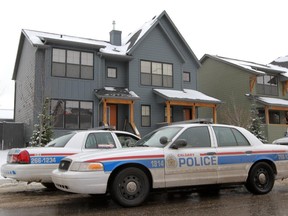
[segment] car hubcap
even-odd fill
[[[135,193],[135,192],[137,189],[137,184],[134,182],[129,182],[126,186],[127,192],[131,194]]]
[[[137,198],[141,193],[142,186],[141,188],[141,182],[139,178],[135,176],[128,176],[123,179],[123,180],[120,184],[120,191],[123,197],[130,200]]]
[[[256,176],[255,177],[255,182],[258,186],[259,188],[264,189],[267,185],[269,180],[268,179],[268,175],[266,170],[262,168],[260,169],[259,169]]]
[[[258,178],[259,179],[259,183],[263,185],[267,182],[267,179],[265,174],[263,173],[261,173]]]

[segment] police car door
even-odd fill
[[[165,173],[166,187],[183,186],[195,185],[208,184],[213,184],[217,183],[217,163],[216,149],[212,145],[210,133],[211,133],[211,128],[206,125],[200,126],[195,126],[190,127],[183,131],[171,145],[165,148]],[[187,141],[187,145],[183,147],[180,147],[183,142]]]
[[[236,182],[240,182],[245,181],[248,173],[249,163],[249,159],[253,160],[249,156],[252,152],[252,147],[248,141],[242,133],[235,128],[231,127],[221,126],[212,126],[213,130],[214,130],[217,142],[218,167],[218,183]]]

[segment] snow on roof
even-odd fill
[[[26,36],[34,45],[45,45],[45,39],[52,39],[61,41],[65,41],[81,43],[86,44],[101,46],[107,46],[108,43],[104,41],[102,41],[91,39],[78,37],[65,35],[61,34],[49,33],[44,32],[36,31],[31,30],[23,29],[23,31]]]
[[[131,33],[125,38],[122,41],[122,46],[117,46],[110,44],[108,44],[105,48],[101,48],[100,51],[104,53],[115,54],[127,54],[132,47],[136,44],[151,27],[156,21],[158,19],[154,17],[154,18],[144,24],[142,27]]]
[[[278,73],[281,73],[281,75],[286,76],[288,76],[287,73],[288,73],[288,69],[283,67],[277,66],[270,64],[265,65],[247,61],[239,60],[225,57],[217,56],[213,56],[220,59],[243,68],[246,69],[250,70],[250,71],[260,75],[265,75],[267,71]]]
[[[276,98],[264,97],[257,97],[257,99],[259,102],[263,102],[265,104],[271,105],[284,106],[288,106],[288,100]]]
[[[140,97],[133,91],[128,91],[130,90],[126,88],[116,87],[106,87],[99,89],[95,89],[94,91],[97,97],[100,98],[121,98],[135,100],[140,99]]]
[[[281,76],[288,77],[288,68],[283,67],[281,66],[270,64],[268,64],[270,68],[276,70],[280,70],[284,72],[280,74],[283,75]]]
[[[45,41],[50,39],[54,40],[79,43],[90,45],[99,46],[103,48],[100,48],[100,52],[109,54],[120,55],[126,55],[127,53],[141,38],[151,27],[156,21],[158,19],[154,17],[153,19],[147,22],[139,29],[134,32],[129,34],[126,38],[122,40],[122,45],[120,46],[114,45],[108,42],[92,39],[78,37],[52,33],[43,32],[24,29],[22,30],[26,37],[30,40],[33,45],[45,45]]]
[[[168,99],[180,100],[197,101],[206,102],[221,103],[221,101],[217,99],[206,95],[198,91],[190,89],[183,89],[183,91],[179,90],[161,89],[153,89],[154,92]]]
[[[278,62],[287,62],[288,60],[288,56],[283,56],[285,57],[280,57],[273,61]]]

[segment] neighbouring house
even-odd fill
[[[197,91],[197,71],[200,66],[199,61],[166,12],[164,10],[160,15],[145,23],[141,28],[122,39],[122,32],[114,29],[110,33],[110,41],[102,41],[59,34],[28,30],[22,30],[18,50],[13,77],[16,83],[15,92],[15,121],[24,123],[26,139],[31,136],[34,124],[38,122],[37,116],[41,111],[44,99],[49,97],[50,103],[50,111],[54,118],[53,126],[56,136],[71,130],[86,129],[108,124],[120,130],[130,130],[137,134],[144,135],[162,125],[177,121],[206,117],[212,118],[216,122],[216,107],[221,101]],[[210,110],[210,116],[199,116],[198,112],[201,108]]]
[[[218,123],[224,123],[237,125],[245,127],[249,125],[252,104],[255,104],[263,121],[264,126],[263,131],[266,136],[268,143],[280,137],[283,137],[288,127],[288,69],[280,65],[270,64],[265,65],[252,62],[224,57],[205,54],[200,60],[202,65],[198,74],[198,90],[213,97],[220,99],[223,103],[217,108],[218,119]]]

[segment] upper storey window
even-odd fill
[[[93,79],[93,53],[76,51],[70,50],[61,49],[53,48],[52,59],[52,76],[65,77],[73,78],[88,79]]]
[[[141,83],[142,85],[155,86],[169,87],[173,87],[173,73],[172,64],[163,63],[147,61],[141,61]]]
[[[258,76],[257,79],[257,94],[270,95],[277,96],[278,94],[278,80],[277,76],[265,75],[263,76]]]

